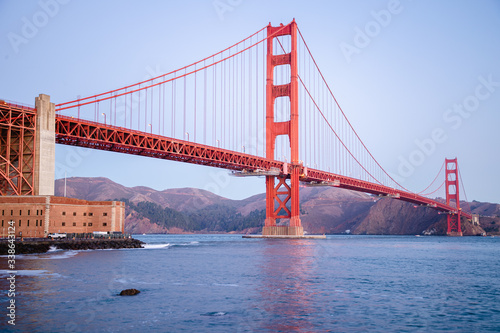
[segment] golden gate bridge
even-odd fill
[[[448,235],[461,235],[461,217],[472,219],[472,214],[461,210],[459,192],[461,180],[457,159],[446,159],[434,181],[424,191],[417,193],[404,188],[382,167],[365,145],[349,121],[322,73],[294,19],[290,24],[275,27],[270,24],[230,47],[185,67],[125,87],[53,105],[47,95],[40,95],[35,108],[8,102],[0,102],[0,165],[0,195],[36,195],[40,193],[41,162],[44,152],[39,147],[41,141],[52,140],[56,143],[144,156],[227,169],[241,176],[260,176],[266,178],[266,217],[263,236],[302,236],[304,232],[300,220],[299,185],[330,186],[400,199],[418,205],[432,207],[447,215]],[[430,198],[425,195],[434,195],[445,187],[444,200]],[[444,180],[435,184],[444,169]],[[288,225],[279,224],[280,219],[288,220]]]

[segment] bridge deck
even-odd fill
[[[56,143],[117,152],[209,166],[237,171],[254,171],[258,170],[269,171],[278,170],[282,175],[288,167],[284,162],[266,159],[266,158],[195,143],[109,125],[64,116],[56,115]],[[307,183],[316,183],[327,182],[336,187],[378,195],[391,197],[419,205],[429,206],[446,213],[457,213],[456,208],[445,204],[416,194],[361,180],[315,169],[307,169],[300,165],[300,181]],[[462,212],[463,215],[470,219],[470,214]]]

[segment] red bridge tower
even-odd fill
[[[461,212],[459,196],[458,168],[457,162],[457,158],[453,159],[445,159],[445,172],[446,180],[445,178],[446,194],[446,204],[449,205],[454,201],[456,206],[456,212],[450,212],[447,217],[447,235],[452,236],[462,236],[461,223]]]
[[[265,225],[262,232],[263,235],[284,235],[303,236],[303,228],[300,220],[299,201],[299,176],[301,168],[299,161],[299,126],[298,91],[297,44],[297,26],[295,20],[286,26],[273,27],[269,24],[267,28],[267,36],[272,38],[267,38],[267,67],[266,90],[266,157],[271,160],[275,160],[275,144],[277,136],[287,135],[289,139],[291,161],[290,165],[286,164],[283,174],[276,176],[266,176],[266,216]],[[290,119],[286,121],[276,122],[274,109],[275,101],[279,97],[290,97]],[[275,55],[273,51],[273,42],[274,38],[287,35],[291,36],[291,48],[290,53]],[[290,65],[290,82],[282,85],[274,85],[274,67],[283,65]],[[289,226],[276,226],[276,220],[282,218],[289,218]]]

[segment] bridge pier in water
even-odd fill
[[[266,77],[266,157],[271,160],[275,160],[275,146],[277,137],[283,135],[289,136],[291,164],[285,163],[283,173],[279,176],[266,176],[266,220],[262,232],[262,236],[291,236],[295,237],[304,235],[303,229],[300,218],[299,201],[299,174],[301,166],[299,162],[299,124],[297,46],[297,26],[294,19],[289,25],[273,27],[269,24],[267,28],[267,36],[272,38],[267,38]],[[288,97],[290,101],[289,120],[279,122],[275,122],[275,100],[280,97]],[[291,36],[291,48],[289,53],[277,54],[273,51],[273,39],[280,36]],[[274,67],[288,65],[290,69],[290,82],[286,84],[274,85]],[[275,225],[278,219],[289,219],[289,226]]]

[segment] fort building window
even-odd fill
[[[83,226],[85,227],[86,226],[86,222],[83,222]]]
[[[73,222],[73,226],[76,226],[76,222]]]
[[[84,211],[83,216],[87,216],[87,213],[85,212]]]
[[[89,212],[89,216],[93,216],[93,213],[91,212]]]
[[[4,216],[4,210],[2,210],[2,216]]]
[[[29,228],[29,222],[31,221],[27,220],[27,225]]]
[[[64,212],[63,210],[62,215],[65,216],[66,214],[65,210]]]
[[[104,211],[103,216],[107,216],[107,212],[105,212]]]
[[[29,209],[27,215],[29,216],[30,215],[30,211]]]
[[[20,217],[22,214],[22,210],[20,210],[19,213]]]
[[[4,227],[4,220],[2,220],[2,227]]]
[[[40,225],[41,227],[43,223],[42,222],[44,221],[40,220]]]
[[[13,210],[11,210],[11,217],[13,214]]]
[[[44,209],[40,210],[40,215],[43,215],[43,210]]]
[[[75,212],[73,212],[73,216],[76,216],[78,214]]]
[[[18,224],[20,228],[21,226],[21,220],[19,220],[19,224]]]
[[[67,224],[64,222],[62,222],[62,226],[65,226]]]
[[[103,226],[107,226],[107,223],[105,222],[104,221]]]
[[[38,220],[36,220],[36,225],[38,228]]]
[[[90,221],[88,224],[89,227],[93,225],[92,224]]]

